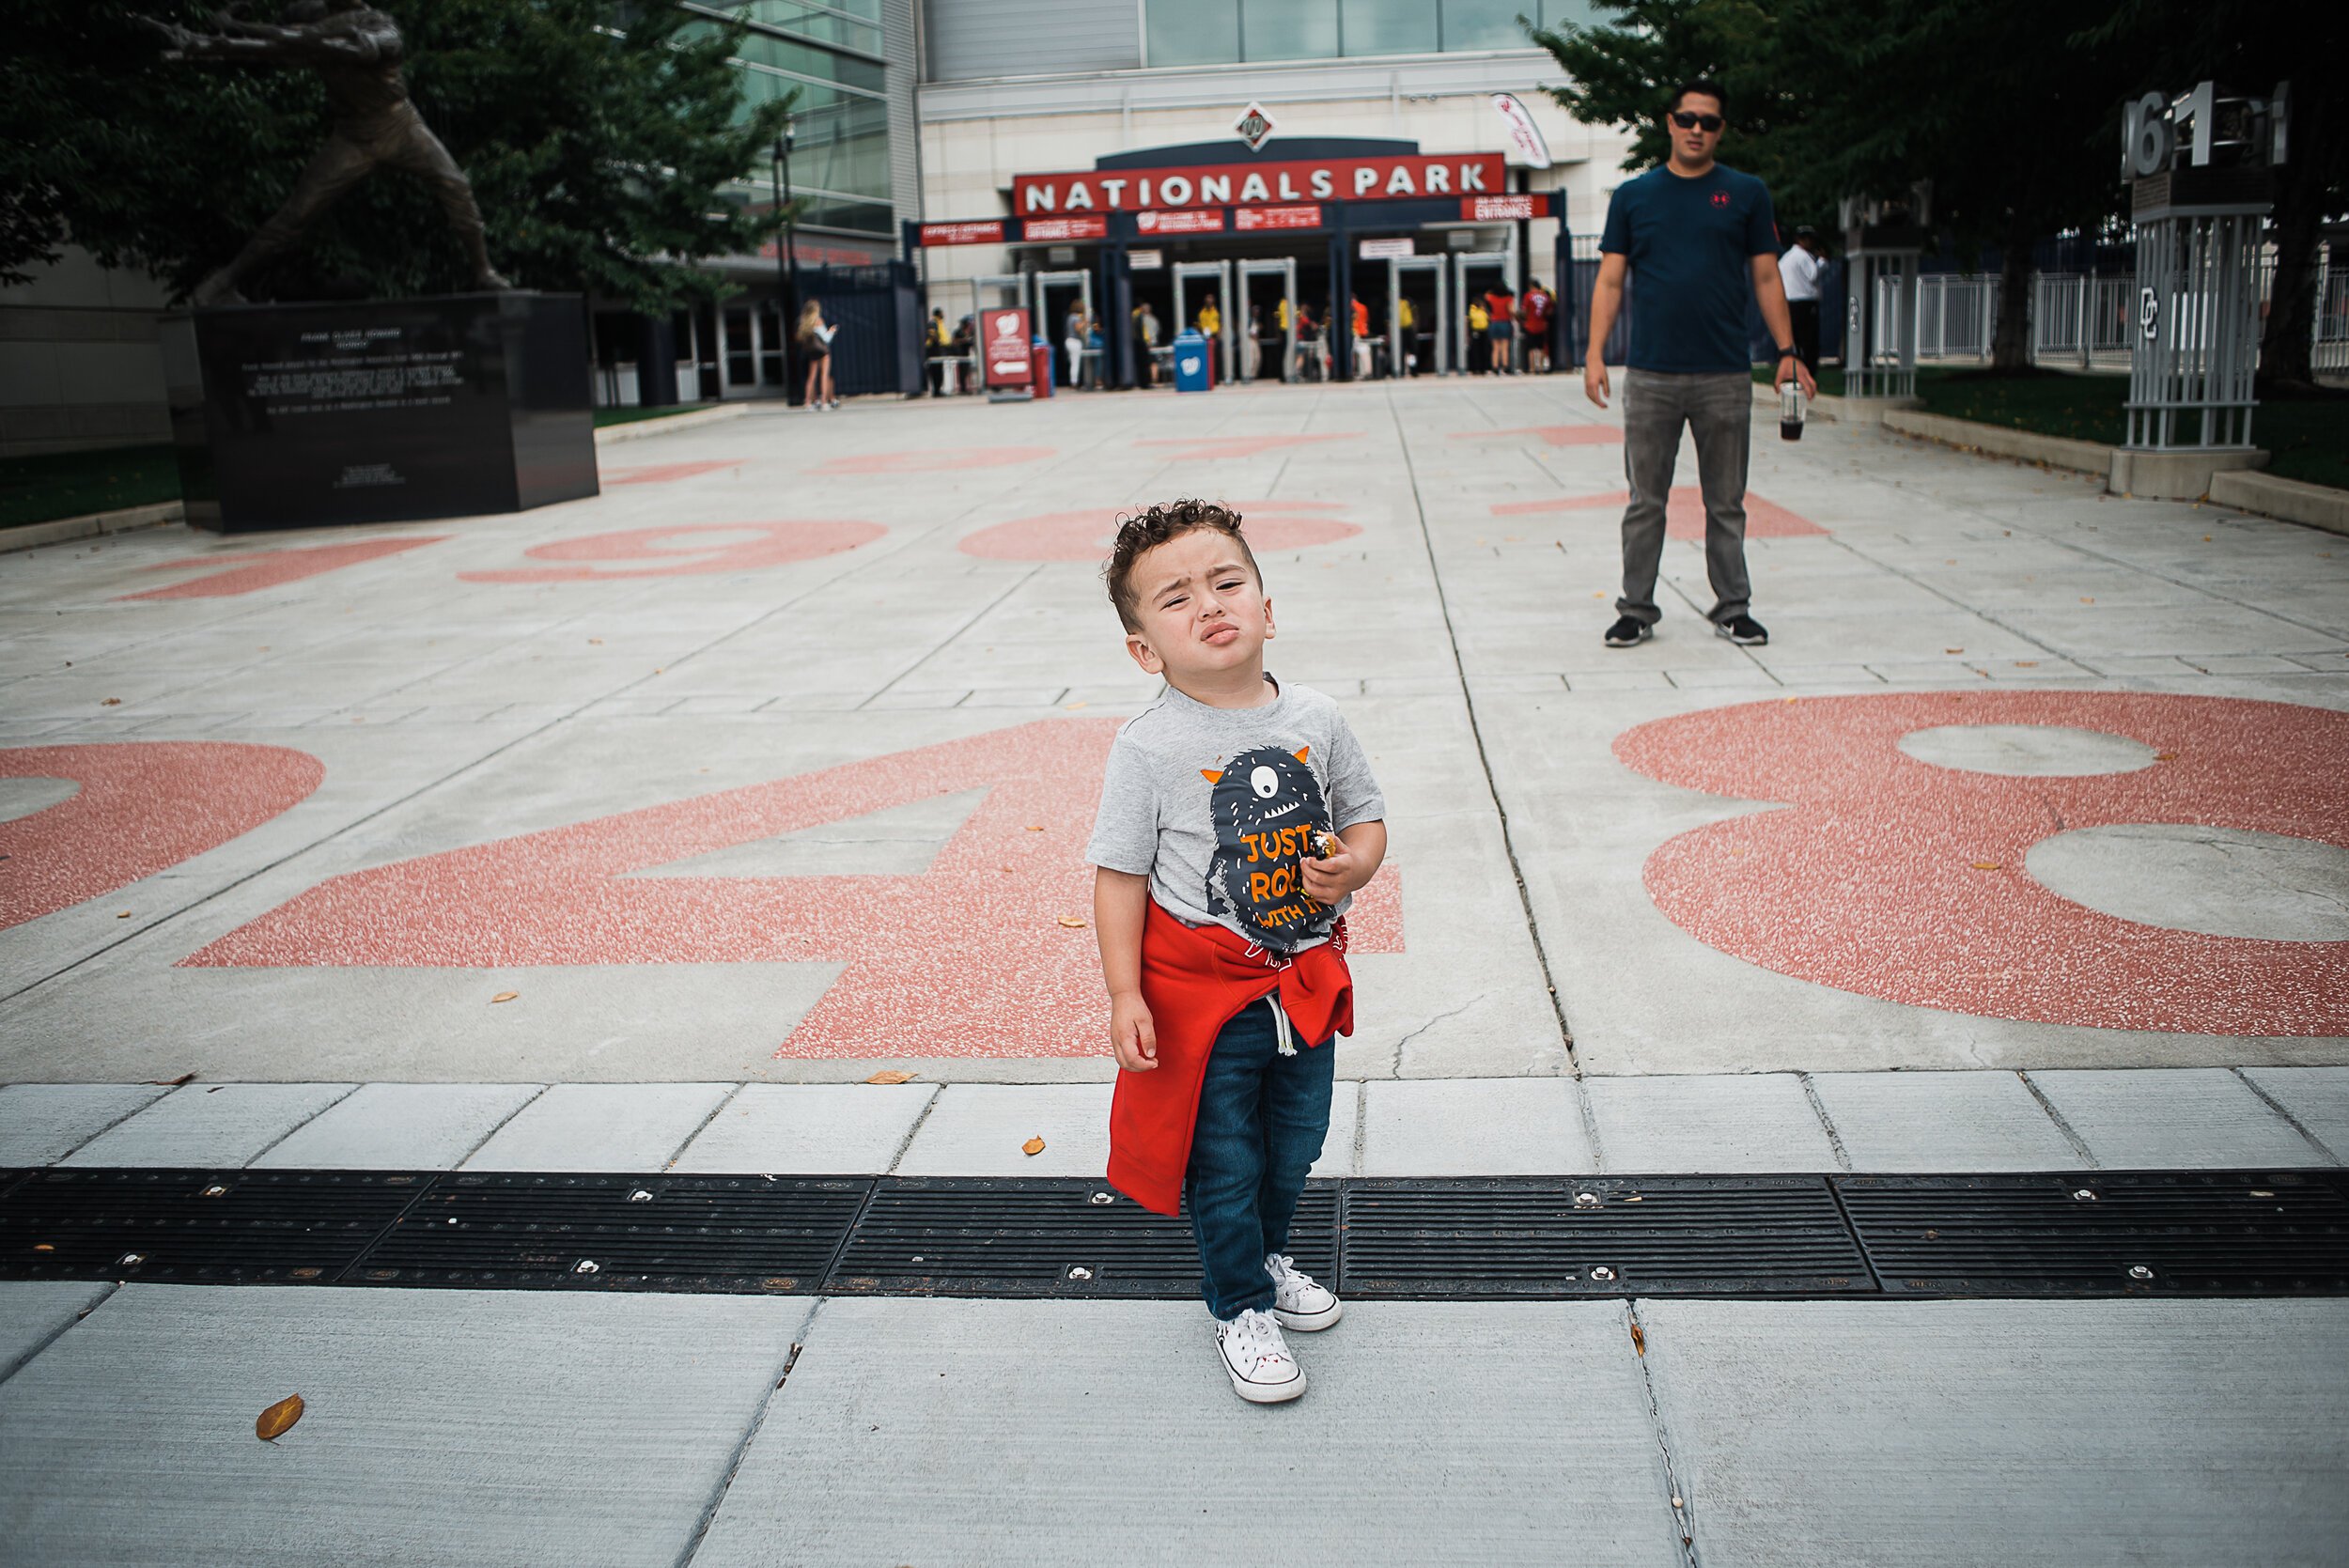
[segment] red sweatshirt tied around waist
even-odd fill
[[[1268,952],[1221,925],[1190,926],[1152,902],[1148,904],[1142,950],[1141,990],[1154,1022],[1159,1065],[1154,1071],[1118,1073],[1111,1113],[1108,1181],[1143,1207],[1170,1217],[1177,1215],[1206,1067],[1216,1038],[1232,1017],[1276,988],[1299,1042],[1316,1049],[1353,1029],[1352,980],[1344,957],[1346,924],[1340,919],[1330,941],[1288,957]]]

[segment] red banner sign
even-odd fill
[[[1098,240],[1107,237],[1108,222],[1106,215],[1056,218],[1030,218],[1022,224],[1022,238],[1029,241],[1055,241]]]
[[[1136,227],[1143,235],[1161,235],[1222,231],[1224,227],[1224,215],[1221,210],[1192,210],[1176,211],[1145,210],[1136,213]]]
[[[1461,215],[1464,220],[1479,222],[1510,221],[1548,216],[1548,200],[1546,194],[1514,194],[1463,197],[1461,204]]]
[[[1033,368],[1031,357],[1032,338],[1028,311],[1023,308],[990,309],[981,312],[980,328],[984,350],[985,384],[990,387],[1027,386],[1032,383]]]
[[[919,243],[924,246],[972,244],[977,243],[1002,243],[1005,237],[1005,223],[1001,220],[922,224],[919,229]]]
[[[1323,218],[1319,205],[1259,208],[1239,208],[1234,211],[1234,225],[1237,231],[1285,229],[1307,229],[1320,226]]]
[[[1347,200],[1405,199],[1499,192],[1504,184],[1503,155],[1494,152],[1441,157],[1420,155],[1290,161],[1172,168],[1125,169],[1016,176],[1013,184],[1014,211],[1022,215]]]

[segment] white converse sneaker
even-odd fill
[[[1264,1404],[1284,1402],[1301,1396],[1306,1387],[1302,1369],[1286,1349],[1280,1326],[1271,1312],[1249,1309],[1229,1321],[1216,1322],[1217,1345],[1236,1391],[1246,1402]]]
[[[1330,1327],[1340,1320],[1344,1308],[1334,1294],[1307,1275],[1294,1268],[1291,1257],[1272,1253],[1266,1260],[1267,1272],[1275,1282],[1273,1315],[1283,1327],[1300,1331],[1316,1331]]]

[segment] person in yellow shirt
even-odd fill
[[[1491,346],[1488,331],[1490,323],[1490,315],[1480,298],[1470,302],[1468,314],[1468,370],[1473,374],[1486,373],[1491,367]]]
[[[1395,374],[1405,376],[1417,374],[1417,344],[1416,317],[1413,304],[1408,296],[1399,296],[1397,302],[1396,323],[1400,344],[1399,362],[1393,368]]]
[[[1223,363],[1221,337],[1222,320],[1215,295],[1211,293],[1205,297],[1205,301],[1197,315],[1196,325],[1209,345],[1209,351],[1216,364],[1216,380],[1221,383],[1228,379],[1227,368]]]

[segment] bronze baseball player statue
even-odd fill
[[[401,66],[405,45],[393,18],[359,0],[302,0],[287,9],[283,24],[250,22],[227,10],[213,13],[210,32],[199,32],[150,18],[141,19],[169,40],[165,59],[217,63],[306,67],[319,72],[334,116],[330,135],[302,173],[283,206],[247,241],[233,259],[206,278],[194,294],[197,305],[239,301],[239,284],[262,263],[290,247],[340,195],[382,165],[402,169],[428,180],[470,258],[474,288],[492,291],[511,287],[487,258],[482,219],[464,174],[410,101]]]

